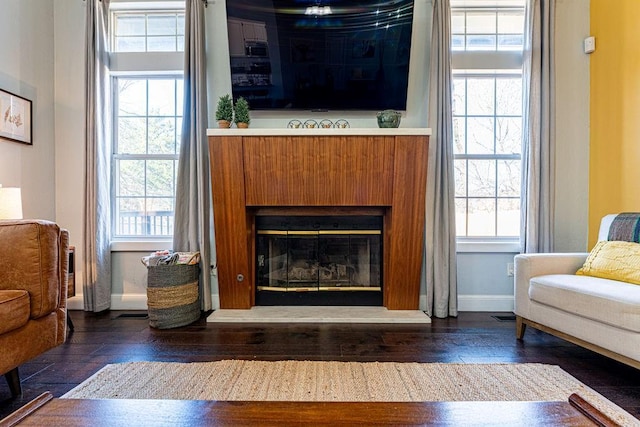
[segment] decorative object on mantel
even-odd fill
[[[314,120],[313,119],[309,119],[304,122],[304,127],[307,128],[314,128],[318,127],[318,123]]]
[[[321,128],[332,128],[334,124],[333,123],[332,121],[328,119],[323,119],[325,120],[321,120],[319,124]]]
[[[234,121],[238,128],[248,128],[250,122],[249,105],[247,100],[243,97],[239,97],[236,102],[234,106]]]
[[[22,143],[32,145],[32,101],[26,99],[14,94],[0,89],[0,138]]]
[[[348,121],[344,119],[339,119],[334,122],[328,119],[322,119],[319,123],[315,120],[311,119],[306,120],[304,123],[302,121],[295,119],[288,121],[287,128],[326,128],[324,129],[333,128],[349,128],[350,126]]]
[[[230,128],[233,118],[233,105],[231,97],[228,93],[227,95],[221,96],[218,101],[216,113],[216,119],[218,122],[219,128]]]
[[[377,113],[377,120],[379,128],[398,128],[400,123],[401,117],[401,113],[394,110],[384,110]]]

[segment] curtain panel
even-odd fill
[[[523,152],[521,226],[521,250],[526,253],[553,251],[553,226],[555,175],[555,64],[554,58],[555,42],[555,0],[527,0],[525,16],[525,39],[523,69]]]
[[[201,255],[200,292],[201,309],[206,311],[212,309],[211,288],[211,235],[212,225],[208,147],[206,132],[208,120],[206,75],[205,37],[206,33],[204,11],[206,3],[201,0],[186,0],[185,19],[185,33],[184,104],[183,121],[177,181],[173,245],[175,251],[199,251]]]
[[[429,96],[428,103],[429,125],[432,131],[429,146],[429,161],[427,174],[425,256],[423,263],[423,285],[426,296],[426,307],[421,307],[428,315],[438,317],[457,316],[457,272],[454,185],[452,102],[451,43],[451,17],[450,0],[433,0],[432,38],[431,43]]]
[[[109,309],[111,300],[110,208],[111,169],[109,147],[111,124],[109,85],[108,24],[109,20],[109,0],[86,0],[86,46],[85,125],[85,182],[84,193],[83,264],[83,281],[84,311],[100,312]]]

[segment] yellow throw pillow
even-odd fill
[[[577,271],[576,274],[616,280],[636,284],[640,284],[640,244],[631,242],[621,241],[599,241],[592,250],[589,255],[582,268]]]

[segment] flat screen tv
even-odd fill
[[[253,110],[290,109],[326,111],[337,110],[380,110],[387,109],[406,110],[413,11],[413,0],[381,0],[375,1],[348,0],[226,0],[233,98],[245,97]]]

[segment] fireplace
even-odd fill
[[[344,129],[208,129],[210,157],[219,299],[221,309],[247,309],[258,304],[266,304],[261,296],[288,298],[331,296],[342,300],[363,292],[378,299],[374,304],[393,310],[418,309],[424,243],[426,175],[429,129],[411,129],[348,128]],[[316,275],[336,269],[335,282],[318,280],[312,285],[293,282],[292,273],[313,275],[313,266],[292,272],[280,268],[281,258],[291,254],[283,248],[282,237],[266,239],[265,250],[257,248],[258,222],[264,216],[374,216],[382,223],[379,249],[370,249],[378,234],[344,233],[327,238],[325,227],[285,230],[276,228],[272,231],[298,232],[292,243],[308,243],[313,248],[328,245],[331,251],[338,248],[349,253],[364,253],[363,259],[380,257],[380,267],[364,268],[366,261],[358,261],[357,276],[352,262],[336,262],[342,255],[331,253],[324,265],[318,254]],[[258,254],[261,250],[263,263],[276,266],[266,277],[259,278]],[[305,231],[316,233],[310,243],[299,236]],[[358,231],[358,224],[345,226],[344,230]],[[296,248],[292,256],[305,251]],[[272,303],[289,304],[286,300]],[[271,286],[279,291],[268,291]]]
[[[382,236],[383,216],[258,216],[256,220],[256,257],[255,261],[256,281],[256,305],[382,305]]]

